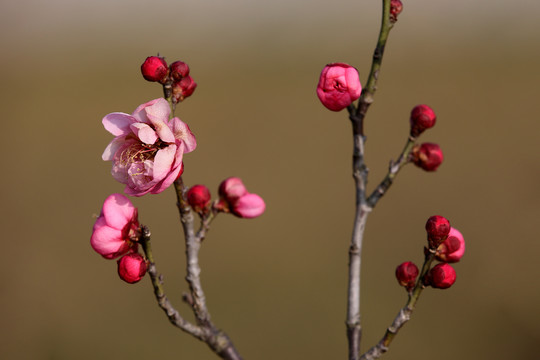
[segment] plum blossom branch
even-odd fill
[[[139,241],[141,244],[147,260],[148,260],[148,270],[154,290],[155,296],[159,306],[163,309],[172,324],[186,332],[201,340],[204,340],[203,333],[201,328],[183,319],[177,310],[172,305],[165,294],[163,288],[163,283],[161,277],[157,271],[154,260],[150,240],[151,235],[149,228],[143,225],[141,228],[141,233]]]
[[[405,306],[400,310],[390,326],[387,329],[384,335],[378,343],[361,356],[360,360],[372,360],[380,358],[383,354],[387,352],[392,341],[404,324],[409,321],[416,304],[425,286],[424,280],[435,258],[435,249],[426,250],[425,260],[416,284],[413,290],[409,294],[408,300]]]
[[[390,0],[382,0],[383,7],[381,25],[378,41],[374,52],[370,74],[366,85],[362,91],[357,108],[351,105],[347,107],[353,130],[353,176],[355,181],[356,195],[356,209],[351,244],[349,248],[349,272],[347,318],[346,322],[349,347],[349,360],[359,360],[361,337],[360,292],[361,258],[363,236],[368,215],[372,209],[366,198],[366,187],[368,175],[368,169],[364,161],[364,147],[366,139],[363,128],[363,122],[368,109],[372,102],[376,87],[385,47],[389,32],[393,25],[390,19]]]
[[[201,269],[199,265],[198,256],[202,241],[209,227],[211,219],[201,224],[201,228],[197,234],[194,232],[194,218],[193,213],[185,197],[185,187],[180,176],[174,183],[177,200],[177,204],[184,233],[186,245],[187,269],[186,281],[188,282],[190,290],[190,294],[184,296],[184,300],[191,306],[198,324],[202,329],[204,334],[202,340],[217,354],[223,359],[228,360],[242,360],[242,358],[227,335],[222,331],[216,328],[212,322],[206,305],[206,301],[200,278]]]
[[[410,154],[413,148],[416,139],[412,137],[409,137],[406,144],[399,157],[397,161],[391,161],[389,167],[388,173],[378,186],[373,191],[367,200],[368,205],[373,208],[377,203],[380,199],[386,192],[392,184],[397,174],[404,165],[408,163]]]

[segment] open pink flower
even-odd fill
[[[129,199],[120,194],[112,194],[105,200],[101,212],[94,225],[90,241],[92,248],[106,259],[112,259],[127,253],[133,248],[136,248],[136,244],[139,234],[138,212]]]
[[[325,66],[321,73],[317,89],[317,95],[324,106],[333,111],[339,111],[347,107],[360,97],[362,88],[360,83],[358,71],[353,67],[344,63],[333,63]]]
[[[181,170],[183,154],[193,151],[196,147],[196,141],[194,136],[187,125],[178,118],[169,119],[170,109],[168,102],[161,97],[141,105],[131,115],[117,112],[106,115],[102,122],[106,130],[115,136],[102,155],[103,160],[113,162],[111,173],[116,180],[126,185],[124,192],[129,195],[140,196],[150,193],[155,194],[162,192],[173,183]]]

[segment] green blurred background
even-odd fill
[[[203,283],[214,322],[228,332],[245,359],[346,359],[345,315],[348,248],[353,219],[352,142],[346,113],[330,113],[317,101],[315,88],[321,68],[328,62],[347,62],[357,67],[365,83],[379,26],[380,1],[273,0],[105,1],[1,1],[0,15],[2,140],[2,230],[0,358],[7,359],[217,359],[203,344],[171,326],[156,304],[148,278],[135,285],[124,284],[116,275],[116,265],[93,252],[89,244],[92,225],[105,197],[124,188],[110,177],[110,163],[101,162],[101,153],[112,137],[101,125],[101,118],[112,111],[132,112],[138,105],[162,95],[159,86],[143,81],[138,67],[146,57],[160,52],[171,62],[179,58],[189,63],[199,88],[177,110],[177,115],[191,126],[198,139],[198,149],[185,157],[185,180],[188,184],[203,183],[215,191],[222,178],[238,176],[267,202],[267,213],[254,221],[219,215],[201,251]],[[446,160],[436,173],[427,173],[408,165],[368,219],[363,261],[362,306],[365,348],[376,343],[407,298],[393,276],[395,267],[405,260],[421,263],[425,220],[434,213],[444,215],[466,236],[467,253],[457,266],[458,280],[450,290],[425,290],[412,319],[394,341],[386,359],[538,359],[540,308],[538,223],[540,208],[538,135],[540,4],[535,1],[432,1],[408,0],[388,43],[375,102],[367,115],[367,160],[372,188],[385,174],[389,160],[397,157],[407,137],[409,110],[418,103],[431,104],[438,116],[437,126],[423,135],[421,140],[441,143]],[[184,317],[193,319],[180,297],[185,289],[183,247],[172,188],[161,194],[133,199],[143,223],[151,227],[158,268],[164,275],[167,293]]]

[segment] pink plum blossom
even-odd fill
[[[136,244],[139,234],[138,212],[128,198],[120,194],[112,194],[105,200],[101,212],[94,225],[90,241],[92,248],[106,259],[112,259],[127,253],[132,249],[136,249]]]
[[[450,231],[446,240],[441,244],[437,250],[437,259],[444,262],[451,263],[457,262],[463,257],[465,250],[465,243],[463,235],[456,229],[452,227]]]
[[[217,210],[221,211],[230,212],[235,215],[242,218],[254,218],[263,214],[266,207],[264,200],[259,195],[248,192],[241,179],[236,177],[231,177],[226,179],[220,184],[219,189],[220,201],[214,205]]]
[[[358,72],[354,67],[344,63],[333,63],[325,66],[321,73],[317,89],[317,95],[324,106],[333,111],[339,111],[351,105],[353,101],[357,100],[360,96],[362,89]]]
[[[102,156],[103,160],[113,162],[111,174],[116,180],[126,185],[124,192],[132,196],[141,196],[149,193],[156,194],[162,192],[173,183],[181,171],[183,154],[193,151],[196,147],[196,141],[194,136],[187,125],[176,117],[169,120],[170,110],[168,102],[164,98],[159,98],[141,105],[131,115],[117,112],[106,115],[102,122],[106,130],[115,136],[106,148]]]
[[[131,253],[124,256],[117,261],[118,269],[118,273],[121,279],[128,283],[133,284],[141,280],[146,273],[147,269],[147,264],[145,259],[138,253]]]

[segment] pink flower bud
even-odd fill
[[[347,64],[341,63],[333,63],[325,66],[321,73],[317,89],[317,94],[320,100],[325,107],[333,111],[339,111],[351,105],[353,101],[357,100],[360,96],[362,88],[359,78],[358,71],[353,67]]]
[[[242,218],[254,218],[259,216],[263,214],[266,206],[264,200],[258,195],[249,193],[242,196],[232,205],[231,212],[235,215]]]
[[[186,98],[192,95],[197,86],[197,85],[189,74],[188,76],[184,77],[179,81],[173,83],[172,89],[173,97],[176,104],[182,101]]]
[[[236,177],[231,177],[226,179],[220,184],[218,192],[219,192],[219,196],[227,202],[232,203],[238,200],[239,198],[248,193],[241,179]]]
[[[440,263],[433,267],[429,272],[427,276],[426,281],[427,285],[430,285],[435,288],[444,289],[448,288],[454,284],[456,280],[456,273],[454,269],[449,264],[445,263]]]
[[[139,236],[139,225],[137,208],[135,208],[128,198],[120,194],[112,194],[105,200],[101,212],[94,225],[90,241],[92,248],[106,259],[112,259],[127,253],[131,249],[136,249],[136,242]]]
[[[397,20],[397,16],[401,13],[403,9],[403,5],[401,1],[399,0],[391,0],[390,7],[390,19],[394,22],[398,21]]]
[[[417,166],[421,168],[426,171],[435,171],[440,165],[444,159],[442,151],[438,144],[430,143],[422,143],[424,144],[414,146],[411,155],[411,161]]]
[[[189,74],[189,66],[185,63],[181,61],[174,61],[170,66],[170,73],[173,80],[178,81],[185,77]]]
[[[425,105],[417,105],[412,109],[410,119],[411,130],[410,132],[411,136],[416,137],[418,136],[426,130],[434,126],[436,122],[436,116],[433,110],[429,106]]]
[[[211,199],[211,195],[209,190],[206,186],[202,185],[193,185],[188,191],[186,195],[187,201],[194,211],[200,213],[205,210],[209,203]]]
[[[121,279],[131,284],[136,283],[141,280],[146,273],[147,269],[147,264],[144,258],[140,254],[136,253],[129,253],[121,258],[117,261],[118,267],[118,273]]]
[[[437,248],[443,241],[447,239],[449,233],[451,228],[450,223],[447,219],[443,217],[438,215],[434,215],[429,218],[426,223],[425,228],[427,232],[428,237],[428,241],[431,248]]]
[[[448,236],[440,245],[437,250],[436,256],[439,261],[450,263],[457,262],[463,257],[465,250],[465,242],[462,234],[456,229],[452,227],[449,232]]]
[[[141,66],[141,71],[143,76],[147,81],[163,83],[166,79],[168,74],[168,68],[167,64],[163,58],[158,56],[151,56],[146,58],[146,59]]]
[[[409,292],[415,285],[416,279],[419,273],[418,267],[414,263],[409,261],[410,262],[405,262],[401,264],[397,267],[395,272],[397,280],[400,285],[405,287]]]

